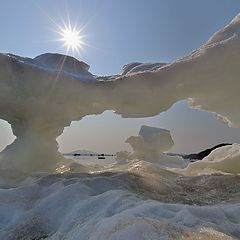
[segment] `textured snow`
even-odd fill
[[[173,184],[169,188],[166,184],[173,180],[175,176],[167,179],[163,178],[163,172],[157,179],[158,187],[148,187],[154,182],[154,178],[141,177],[133,174],[114,174],[106,173],[91,175],[73,174],[51,175],[42,178],[36,182],[17,188],[1,189],[0,200],[0,238],[5,240],[28,239],[46,239],[53,240],[66,239],[70,240],[85,239],[126,240],[124,239],[139,240],[160,239],[164,240],[171,239],[236,239],[240,237],[240,205],[231,201],[231,192],[228,193],[229,203],[207,204],[199,205],[194,202],[190,204],[182,204],[187,200],[186,191],[173,193],[182,185],[180,181],[178,187]],[[224,186],[215,184],[216,192],[210,192],[213,196],[220,198],[217,193]],[[199,188],[204,189],[204,178],[198,180],[200,184]],[[174,197],[181,199],[183,203],[173,204]],[[209,192],[205,188],[201,198],[207,198]],[[230,187],[234,188],[235,182],[239,187],[239,179],[235,179]],[[195,187],[190,179],[188,186]],[[172,194],[172,199],[164,199]],[[158,196],[163,202],[155,200]],[[232,180],[227,178],[224,182]]]

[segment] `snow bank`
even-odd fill
[[[1,169],[19,169],[25,172],[40,170],[53,170],[56,163],[61,157],[57,152],[56,137],[62,133],[64,127],[69,125],[74,120],[79,120],[86,115],[99,114],[108,109],[113,110],[124,117],[146,117],[155,115],[168,109],[176,102],[182,99],[189,99],[189,103],[192,107],[217,113],[219,118],[234,126],[240,127],[239,101],[240,49],[240,14],[231,23],[211,37],[207,43],[189,55],[175,62],[165,65],[161,63],[153,64],[138,64],[128,65],[124,70],[126,74],[114,76],[96,78],[89,72],[86,64],[69,57],[56,54],[45,54],[34,59],[20,57],[12,55],[0,54],[0,117],[11,124],[16,141],[2,152]]]

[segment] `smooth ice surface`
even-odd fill
[[[168,109],[176,102],[182,99],[188,99],[192,107],[217,113],[219,118],[236,127],[240,126],[239,102],[240,48],[240,15],[237,15],[230,24],[213,35],[204,45],[187,56],[172,63],[165,65],[161,63],[153,64],[140,64],[136,63],[125,66],[123,70],[125,74],[106,77],[95,77],[88,70],[88,65],[71,57],[54,54],[44,54],[33,59],[7,54],[0,54],[0,117],[11,124],[16,140],[1,153],[1,169],[17,169],[23,172],[30,172],[40,170],[46,171],[55,169],[56,165],[62,158],[57,149],[56,137],[62,133],[64,127],[69,125],[74,120],[79,120],[86,115],[99,114],[106,110],[113,110],[124,117],[146,117],[155,115]]]

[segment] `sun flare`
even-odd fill
[[[60,35],[63,37],[60,39],[63,43],[63,45],[67,47],[67,51],[72,50],[73,52],[75,51],[79,51],[79,49],[81,49],[83,44],[83,40],[81,34],[80,35],[81,31],[70,25],[67,27],[66,25],[65,27],[60,29]]]

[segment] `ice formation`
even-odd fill
[[[204,45],[187,56],[169,64],[136,64],[125,66],[123,74],[109,77],[96,77],[88,72],[88,65],[71,57],[57,54],[43,54],[33,59],[19,57],[14,55],[0,54],[0,118],[8,121],[11,125],[16,138],[15,142],[4,150],[1,155],[1,169],[18,169],[24,172],[54,169],[57,161],[62,158],[57,151],[56,137],[62,133],[64,127],[69,125],[74,120],[78,120],[87,115],[94,114],[99,114],[108,109],[113,110],[124,117],[143,117],[152,116],[168,109],[173,104],[182,99],[188,99],[191,106],[200,109],[217,113],[219,118],[234,126],[240,127],[240,116],[238,106],[239,99],[240,51],[240,15],[237,15],[230,24],[213,35]]]
[[[214,150],[206,157],[203,160],[192,163],[188,165],[186,169],[180,171],[183,173],[187,175],[196,175],[214,173],[218,173],[239,174],[240,172],[240,144],[234,144],[232,145],[226,146],[218,148]]]
[[[138,136],[130,136],[125,142],[130,144],[134,151],[133,153],[128,155],[127,159],[136,159],[143,160],[157,164],[161,165],[163,167],[183,167],[187,165],[181,157],[169,156],[164,153],[170,149],[174,144],[174,143],[169,130],[153,127],[143,125],[140,130]],[[123,157],[127,157],[123,155]]]
[[[23,58],[11,55],[0,54],[0,118],[4,119],[11,124],[14,135],[17,137],[14,143],[6,148],[1,155],[1,169],[17,169],[24,172],[35,171],[52,170],[56,168],[56,164],[62,157],[57,151],[56,137],[61,134],[65,126],[68,126],[72,120],[78,120],[82,117],[89,114],[100,113],[104,110],[96,103],[97,93],[95,88],[96,80],[92,74],[88,72],[88,66],[84,63],[70,57],[64,56],[57,54],[44,54],[33,59]]]

